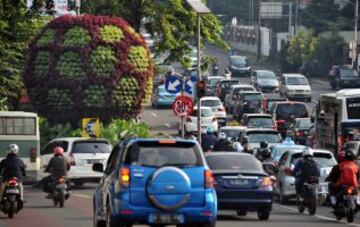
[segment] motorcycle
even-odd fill
[[[61,208],[64,207],[65,200],[66,200],[69,198],[68,187],[66,180],[66,179],[63,175],[62,177],[58,177],[53,183],[53,190],[52,197],[55,207],[56,207],[59,205]]]
[[[341,220],[342,218],[346,217],[349,223],[353,222],[355,213],[355,209],[357,205],[357,189],[353,187],[349,186],[343,186],[342,190],[340,192],[337,197],[337,201],[334,213],[335,217],[336,216],[337,220]]]
[[[12,178],[3,183],[5,184],[2,201],[1,202],[1,209],[4,213],[8,215],[9,218],[13,218],[15,214],[19,212],[23,207],[23,202],[21,199],[21,193],[20,184],[17,178]]]
[[[218,75],[219,67],[217,64],[214,64],[212,67],[212,72],[213,76],[217,76]]]
[[[303,187],[303,191],[302,195],[297,195],[297,199],[298,209],[299,213],[303,213],[305,209],[306,208],[307,208],[310,215],[314,215],[316,213],[318,197],[319,180],[318,177],[310,177],[307,182],[304,183]]]

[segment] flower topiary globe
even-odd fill
[[[24,75],[24,81],[33,105],[41,115],[53,122],[76,122],[85,117],[98,117],[103,121],[108,121],[112,118],[118,118],[127,119],[135,117],[141,110],[141,105],[144,100],[151,92],[153,67],[149,52],[142,37],[138,34],[121,18],[88,15],[80,16],[73,16],[67,15],[52,20],[33,41],[30,45],[26,69]]]

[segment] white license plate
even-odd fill
[[[87,164],[101,163],[102,163],[102,160],[98,159],[90,159],[92,160],[87,160]]]
[[[151,223],[162,224],[171,224],[182,223],[184,222],[184,218],[183,215],[179,214],[169,214],[163,213],[165,214],[151,214],[150,217],[150,221]]]
[[[17,189],[8,189],[4,192],[7,194],[18,194],[21,192]]]
[[[249,181],[244,179],[235,179],[230,181],[231,185],[236,186],[241,186],[248,185],[249,183]]]

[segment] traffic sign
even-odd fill
[[[180,92],[182,88],[183,81],[182,80],[179,76],[173,75],[166,77],[165,88],[168,92],[172,94],[176,94]]]
[[[99,137],[100,135],[100,122],[98,118],[83,118],[82,121],[82,133],[83,137]]]
[[[195,85],[198,80],[198,77],[196,76],[191,76],[189,80],[186,81],[185,88],[185,92],[191,96],[194,95],[194,89]]]
[[[173,104],[172,108],[176,116],[185,117],[189,115],[193,112],[194,105],[192,100],[190,97],[186,96],[178,96],[175,100]]]
[[[231,22],[233,26],[236,26],[237,24],[237,18],[235,17],[233,17]]]

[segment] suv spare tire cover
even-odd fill
[[[170,211],[178,209],[182,207],[187,204],[190,199],[190,195],[191,183],[190,179],[184,171],[178,168],[169,166],[161,168],[155,171],[151,177],[150,177],[146,186],[147,195],[152,205],[159,209],[166,211]]]

